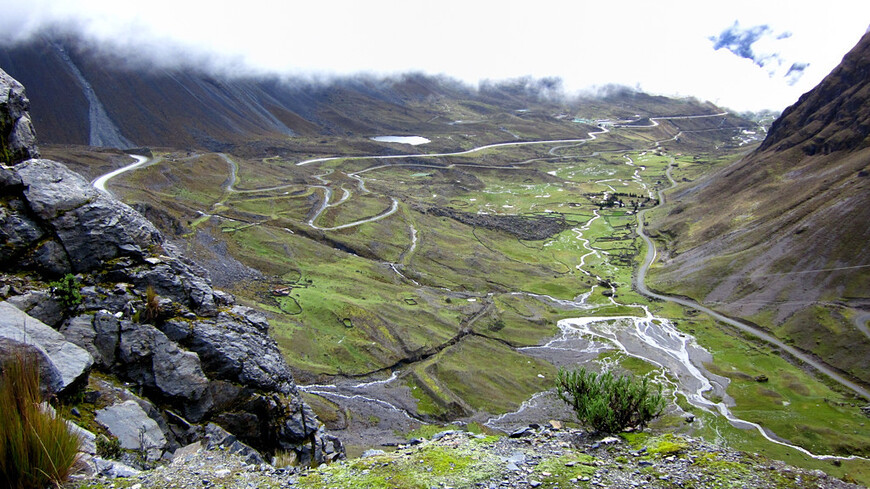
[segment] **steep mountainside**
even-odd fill
[[[665,215],[651,223],[659,238],[667,243],[667,252],[649,284],[660,290],[691,296],[724,312],[749,319],[865,382],[870,382],[870,335],[866,326],[870,304],[870,168],[870,34],[866,35],[822,83],[785,111],[773,125],[764,143],[753,153],[721,171],[677,190]]]

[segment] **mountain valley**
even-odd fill
[[[870,41],[867,35],[836,71],[774,122],[692,99],[671,99],[614,87],[597,97],[558,97],[546,81],[520,80],[473,89],[446,78],[411,75],[389,79],[342,79],[317,84],[261,79],[215,79],[195,73],[138,73],[131,67],[116,69],[69,40],[46,40],[0,52],[0,66],[26,86],[43,157],[62,162],[107,192],[148,217],[171,245],[206,269],[215,287],[234,294],[237,305],[266,313],[274,340],[308,406],[354,457],[371,447],[396,446],[439,425],[487,433],[508,433],[530,424],[576,424],[573,413],[553,393],[558,370],[582,364],[648,376],[664,386],[670,405],[650,430],[696,437],[864,484],[870,483],[870,434],[862,395],[808,366],[802,359],[691,307],[645,295],[635,284],[647,250],[641,229],[654,238],[657,255],[645,283],[655,292],[684,297],[769,333],[865,389],[870,384],[867,195],[867,63]],[[377,141],[375,136],[414,136],[430,141],[419,145]]]

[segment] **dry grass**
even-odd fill
[[[39,388],[38,366],[36,360],[22,355],[16,355],[4,362],[2,375],[0,379],[0,411],[4,418],[0,425],[0,480],[7,481],[7,487],[14,489],[41,489],[53,484],[58,486],[67,479],[76,460],[81,441],[78,437],[69,431],[63,418],[45,405]]]
[[[160,312],[159,297],[152,286],[148,285],[146,289],[146,295],[145,308],[142,314],[142,319],[146,322],[154,322],[157,318]]]

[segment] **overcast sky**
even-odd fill
[[[695,96],[737,110],[782,109],[818,83],[858,41],[870,25],[870,0],[705,1],[605,0],[550,1],[546,0],[332,1],[247,0],[223,1],[151,0],[0,0],[0,42],[18,42],[47,28],[81,33],[87,40],[104,49],[120,52],[143,66],[199,68],[235,73],[276,73],[320,77],[358,73],[393,74],[411,71],[448,75],[472,83],[525,76],[562,78],[567,92],[614,83],[666,95]]]

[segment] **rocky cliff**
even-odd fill
[[[269,333],[269,323],[261,312],[234,304],[233,296],[213,289],[205,271],[173,250],[150,222],[130,207],[92,188],[86,180],[55,161],[31,158],[37,154],[22,86],[0,71],[0,92],[7,100],[2,107],[4,165],[0,166],[0,294],[5,301],[0,303],[0,355],[27,348],[38,353],[44,364],[43,377],[60,395],[82,395],[97,410],[94,428],[117,436],[125,448],[147,450],[149,460],[165,457],[181,446],[206,438],[243,449],[236,439],[264,453],[291,452],[301,464],[324,462],[343,455],[340,441],[328,435],[298,393],[290,371]],[[125,441],[125,419],[155,428],[146,446],[141,446],[142,436]],[[45,282],[62,277],[67,279],[50,285]],[[111,387],[112,381],[121,381],[125,387]]]

